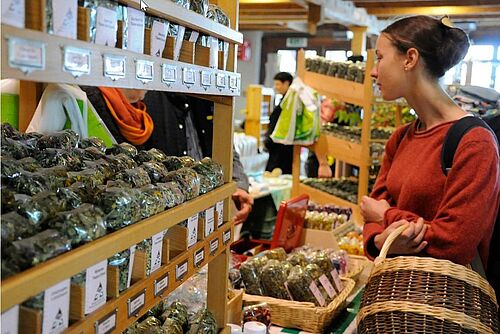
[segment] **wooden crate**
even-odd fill
[[[188,233],[187,228],[177,225],[175,225],[168,230],[165,236],[164,240],[167,239],[169,243],[169,260],[173,260],[173,259],[187,251],[188,247]]]
[[[21,306],[19,316],[19,333],[40,334],[42,333],[43,317],[43,313],[41,310],[37,310]]]
[[[77,31],[77,39],[82,41],[89,42],[90,42],[90,10],[91,9],[82,7],[78,7]]]
[[[184,40],[183,39],[178,61],[185,62],[185,63],[194,64],[195,60],[195,47],[194,43]],[[174,60],[174,53],[176,38],[168,35],[165,48],[163,52],[163,58]]]
[[[243,298],[244,290],[228,290],[228,298],[229,300],[227,306],[227,315],[228,323],[235,324],[239,325],[242,321],[242,316]]]
[[[71,284],[70,291],[70,310],[69,317],[70,321],[77,321],[83,319],[85,316],[85,286],[75,284]]]
[[[209,67],[210,57],[210,49],[207,47],[202,46],[197,44],[195,47],[195,52],[194,63],[197,65],[202,66]]]

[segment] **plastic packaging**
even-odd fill
[[[310,302],[318,306],[321,306],[313,294],[310,289],[311,283],[314,283],[313,279],[308,272],[307,272],[302,268],[298,266],[292,267],[292,269],[287,279],[287,286],[294,300],[304,302]]]
[[[184,193],[186,200],[190,200],[196,197],[200,194],[200,179],[197,173],[193,169],[185,167],[180,169],[173,172],[169,172],[166,176],[166,181],[171,181],[176,182],[183,193]]]
[[[264,295],[264,291],[262,287],[260,276],[260,270],[262,269],[263,265],[258,258],[253,258],[241,264],[240,269],[240,273],[244,283],[245,287],[246,293],[253,295]]]
[[[160,319],[166,322],[168,318],[176,322],[180,326],[184,332],[188,332],[187,331],[189,327],[189,321],[188,323],[189,318],[188,313],[186,306],[178,302],[174,302],[165,310]]]
[[[196,313],[191,324],[188,334],[218,334],[218,328],[217,323],[213,314],[207,309],[202,309]]]
[[[116,173],[129,169],[136,168],[137,166],[136,162],[132,158],[127,155],[122,153],[122,154],[107,156],[106,160],[109,162],[115,172]]]
[[[294,266],[296,266],[305,267],[307,264],[306,256],[301,252],[294,252],[288,256],[288,261]]]
[[[252,321],[244,324],[243,331],[244,334],[266,334],[267,332],[267,328],[264,324],[259,322]]]
[[[110,148],[106,149],[106,154],[111,155],[115,155],[124,154],[132,158],[134,158],[138,153],[138,151],[136,147],[128,143],[124,142],[119,144],[115,144]]]
[[[169,334],[183,334],[183,330],[181,325],[175,320],[170,318],[167,318],[164,322],[162,326],[163,329]]]
[[[104,178],[107,180],[113,178],[115,174],[113,168],[109,162],[103,159],[98,159],[100,160],[90,161],[86,161],[84,162],[86,170],[87,169],[93,169],[98,171],[103,174]]]
[[[85,138],[81,139],[79,146],[80,148],[85,149],[93,147],[96,148],[103,153],[106,153],[106,146],[105,142],[101,139],[96,137],[87,137],[89,138]]]
[[[1,235],[2,249],[6,248],[11,243],[16,240],[29,237],[35,235],[39,230],[40,232],[40,227],[31,223],[24,217],[15,212],[11,212],[9,213],[1,215],[1,225],[0,223]]]
[[[100,185],[103,185],[106,179],[102,171],[95,169],[90,168],[79,172],[68,172],[68,179],[66,185],[70,185],[77,182],[80,182],[84,184],[89,187],[96,187]]]
[[[81,158],[73,151],[60,149],[48,148],[39,153],[37,159],[42,167],[66,166],[69,170],[78,171],[83,167],[83,163]]]
[[[55,192],[60,188],[64,187],[67,181],[68,176],[66,167],[62,166],[56,166],[48,168],[41,168],[37,170],[36,174],[43,178],[46,185],[48,189]]]
[[[260,275],[261,284],[266,296],[268,296],[279,299],[290,300],[290,297],[285,287],[286,279],[287,279],[286,270],[281,264],[278,260],[269,260],[266,265],[262,269]]]
[[[209,2],[208,0],[191,0],[190,7],[191,10],[206,17],[208,12]]]
[[[185,202],[186,198],[179,185],[175,182],[168,182],[166,183],[158,183],[156,186],[159,188],[163,195],[162,195],[166,200],[166,208],[171,208],[175,206],[179,205]]]
[[[41,228],[41,225],[49,219],[55,217],[57,213],[66,210],[66,202],[56,195],[58,194],[51,192],[45,191],[37,194],[30,198],[29,196],[18,196],[17,207],[17,212],[21,215],[28,219],[30,223]]]
[[[6,156],[11,157],[15,159],[21,159],[27,157],[34,156],[36,151],[32,148],[27,145],[15,140],[8,138],[3,138],[1,144],[1,152],[2,156]]]
[[[136,154],[135,159],[138,164],[146,162],[164,162],[167,158],[166,154],[162,151],[158,149],[154,148],[151,149],[147,151],[143,150],[139,151],[137,155]]]
[[[122,180],[130,184],[135,188],[142,187],[152,183],[147,171],[140,167],[131,169],[127,169],[116,175],[115,178],[118,180]]]
[[[117,267],[119,272],[119,293],[127,289],[128,285],[129,264],[130,262],[130,251],[131,250],[127,249],[123,251],[118,253],[117,253],[108,259],[108,266]]]
[[[16,206],[15,207],[16,202],[14,194],[14,192],[6,187],[1,186],[1,192],[0,190],[1,196],[1,210],[2,214],[15,210]]]
[[[138,197],[140,201],[141,218],[144,219],[159,213],[163,212],[167,206],[169,198],[168,198],[166,193],[156,186],[151,185],[147,185],[139,189],[138,193]]]
[[[167,168],[169,172],[170,172],[186,167],[192,166],[196,161],[192,158],[187,156],[183,157],[167,156],[165,160],[163,162],[164,164]]]
[[[161,162],[152,161],[150,162],[144,162],[141,166],[148,174],[152,183],[166,182],[166,175],[168,174],[168,170],[167,169]]]
[[[34,172],[41,168],[40,164],[39,163],[35,158],[31,157],[28,157],[21,159],[18,161],[21,168],[25,170],[30,172]]]
[[[194,164],[191,168],[199,174],[200,180],[200,194],[204,194],[224,184],[224,179],[223,166],[209,158],[204,158],[199,162]]]
[[[170,0],[173,2],[184,8],[189,9],[190,7],[190,0]]]
[[[80,139],[79,135],[74,131],[70,129],[65,130],[42,136],[38,141],[38,148],[41,149],[53,148],[60,149],[65,149],[70,150],[77,147]]]
[[[275,248],[266,253],[266,257],[271,260],[285,261],[287,259],[287,255],[285,251],[282,247],[277,247],[279,248]]]
[[[259,322],[263,324],[268,328],[271,326],[272,318],[271,310],[266,303],[262,303],[258,304],[252,305],[243,308],[243,323],[255,321]]]
[[[130,189],[120,188],[108,188],[103,192],[101,193],[97,205],[103,210],[106,215],[105,217],[110,231],[115,231],[132,224],[140,220],[141,216],[140,206],[135,197],[131,192]]]

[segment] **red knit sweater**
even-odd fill
[[[363,233],[366,256],[373,258],[379,254],[374,245],[374,237],[379,234],[389,225],[401,219],[415,221],[421,216],[429,226],[424,238],[429,243],[422,254],[455,262],[461,264],[469,264],[473,259],[478,248],[483,263],[486,264],[495,219],[500,203],[500,178],[498,150],[495,139],[489,131],[483,128],[474,128],[463,137],[456,151],[451,171],[445,176],[442,171],[440,158],[444,137],[453,122],[447,122],[422,132],[416,132],[416,125],[412,124],[402,139],[403,128],[397,130],[388,141],[382,166],[371,196],[376,199],[386,199],[392,207],[386,211],[383,222],[378,223],[366,222]]]

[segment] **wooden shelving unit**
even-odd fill
[[[208,263],[208,288],[207,306],[215,316],[222,333],[228,333],[227,322],[227,281],[229,248],[233,235],[233,226],[229,215],[231,195],[237,188],[232,181],[232,158],[234,97],[240,94],[240,76],[236,71],[236,44],[243,42],[243,36],[238,31],[239,8],[237,0],[219,0],[215,2],[229,15],[231,27],[226,27],[169,1],[148,0],[147,14],[167,19],[171,22],[229,42],[230,46],[226,71],[136,53],[125,50],[50,35],[40,31],[21,29],[2,24],[2,59],[1,78],[21,79],[20,100],[20,128],[24,129],[31,118],[41,93],[41,86],[34,83],[60,83],[169,91],[185,93],[214,101],[214,130],[212,158],[223,166],[225,185],[195,199],[82,246],[28,270],[1,281],[2,312],[97,263],[161,231],[180,229],[177,224],[223,200],[223,224],[207,237],[198,233],[198,241],[194,246],[172,252],[174,246],[170,241],[170,256],[159,269],[146,278],[136,281],[117,297],[109,299],[105,305],[69,327],[65,333],[101,333],[98,329],[99,324],[110,317],[115,317],[116,326],[105,333],[120,333],[204,265]],[[88,51],[88,71],[76,77],[64,70],[66,52],[77,49],[84,56]],[[107,56],[122,58],[123,75],[113,79],[104,75]],[[129,317],[128,304],[138,296],[144,300],[139,312]],[[168,287],[155,297],[155,280],[169,276]],[[139,70],[138,63],[150,65],[150,75],[144,78],[138,75]],[[118,0],[123,4],[140,10],[140,0]],[[176,279],[177,267],[182,264],[187,266],[187,272],[182,278]],[[195,254],[199,255],[202,249],[205,255],[201,261],[195,263]],[[19,66],[19,62],[33,66]]]
[[[257,138],[258,143],[258,147],[260,147],[270,122],[269,118],[274,106],[274,92],[272,88],[267,88],[260,85],[249,85],[246,91],[246,107],[245,130],[245,134]]]

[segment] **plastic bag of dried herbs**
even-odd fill
[[[16,241],[14,241],[9,249],[12,258],[19,267],[23,270],[46,261],[70,250],[71,250],[71,242],[67,237],[55,230],[48,229],[37,234],[31,237]]]
[[[87,186],[92,187],[96,187],[104,184],[106,180],[105,176],[102,171],[95,169],[87,169],[77,172],[68,172],[68,178],[65,185],[69,186],[74,183],[80,182]]]
[[[147,317],[147,318],[136,325],[135,330],[137,334],[143,334],[147,331],[154,329],[156,330],[160,328],[161,324],[161,321],[156,318],[152,316]],[[151,333],[158,333],[154,331],[152,332],[148,332]]]
[[[63,166],[56,166],[54,167],[46,168],[42,168],[38,169],[36,173],[41,175],[45,180],[45,182],[49,190],[53,191],[57,191],[58,188],[64,187],[67,180],[68,176],[67,168]]]
[[[197,173],[193,169],[185,167],[180,169],[173,172],[169,172],[166,176],[166,181],[170,182],[171,181],[176,182],[181,190],[185,194],[186,200],[190,200],[200,195],[200,179]]]
[[[184,333],[182,327],[176,320],[169,318],[167,318],[164,322],[162,326],[163,329],[169,334],[182,334]]]
[[[77,182],[68,187],[68,188],[79,196],[82,202],[91,203],[95,204],[99,201],[99,196],[102,192],[99,188],[91,187],[82,183],[78,182]]]
[[[173,2],[177,4],[178,5],[182,6],[184,8],[189,9],[190,7],[190,0],[170,0]]]
[[[291,269],[295,266],[290,263],[291,262],[286,261],[282,261],[281,264],[286,274],[286,277],[288,277],[288,274],[289,276]]]
[[[0,128],[2,139],[7,138],[18,139],[22,138],[22,133],[20,132],[16,129],[9,123],[4,122],[4,123],[1,124]]]
[[[265,295],[264,290],[261,283],[261,279],[260,272],[263,266],[259,259],[253,258],[241,264],[240,269],[240,273],[244,283],[245,287],[246,293],[253,295]]]
[[[79,170],[83,167],[83,163],[81,158],[73,151],[60,149],[48,148],[42,151],[38,154],[37,159],[42,167],[64,166],[71,170],[75,171]]]
[[[292,268],[287,279],[287,286],[292,296],[295,301],[310,302],[318,306],[320,306],[310,289],[311,283],[313,283],[313,279],[308,272],[304,269],[298,266]]]
[[[92,161],[98,160],[101,159],[106,159],[106,154],[102,152],[102,151],[95,147],[89,147],[84,149],[83,148],[81,156],[83,160]]]
[[[296,252],[289,255],[287,260],[294,266],[296,266],[305,267],[307,264],[306,256],[301,252]]]
[[[40,231],[40,226],[32,224],[28,219],[22,216],[15,212],[11,212],[9,213],[1,215],[1,225],[0,223],[1,235],[2,249],[3,249],[10,245],[13,241],[22,239],[23,238],[27,238],[34,235]]]
[[[69,188],[59,188],[56,193],[57,195],[61,200],[65,202],[65,206],[67,210],[69,210],[74,209],[78,207],[82,204],[82,200],[78,193],[73,190]]]
[[[10,183],[15,191],[19,193],[30,195],[34,195],[40,192],[44,191],[51,190],[48,185],[44,175],[36,172],[34,173],[23,171],[10,181]]]
[[[83,149],[92,148],[97,148],[100,152],[105,153],[106,153],[106,146],[105,142],[101,139],[96,137],[90,137],[82,139],[81,140],[79,146],[79,147]]]
[[[191,0],[190,9],[195,12],[204,16],[205,18],[207,15],[209,5],[209,1],[207,0]]]
[[[141,166],[148,174],[150,178],[152,183],[154,183],[165,182],[168,171],[167,169],[162,163],[154,161],[150,161],[152,162],[144,162]]]
[[[17,202],[17,212],[28,219],[33,225],[40,225],[57,215],[58,213],[66,210],[66,202],[53,192],[45,191],[37,194],[30,198],[22,196],[19,196],[19,200]]]
[[[316,265],[321,269],[322,273],[328,276],[331,275],[331,270],[332,272],[333,268],[332,262],[328,255],[324,252],[319,251],[312,254],[309,259],[309,262]]]
[[[34,156],[36,152],[34,149],[23,143],[19,141],[13,139],[7,138],[3,138],[1,144],[1,156],[7,156],[11,157],[15,159],[21,159],[27,157]]]
[[[12,259],[8,258],[2,258],[1,261],[1,274],[2,280],[14,275],[20,272],[21,271],[19,267],[14,263],[13,263]]]
[[[0,191],[1,195],[1,210],[2,214],[12,211],[16,210],[16,203],[15,196],[14,192],[6,187],[2,186]]]
[[[278,260],[269,260],[267,264],[263,267],[260,273],[261,277],[260,278],[261,282],[265,295],[275,298],[287,300],[290,300],[290,297],[285,287],[287,277],[285,268],[281,264]]]
[[[194,164],[191,168],[197,172],[200,178],[200,194],[204,194],[224,184],[224,177],[223,168],[221,165],[209,158],[204,158],[199,162]]]
[[[162,193],[162,195],[166,200],[166,208],[171,208],[180,204],[184,203],[186,199],[184,194],[176,182],[168,182],[166,183],[159,183],[156,185]]]
[[[311,277],[317,286],[319,291],[321,294],[327,306],[332,300],[329,296],[327,292],[319,280],[322,275],[324,274],[322,270],[318,265],[314,264],[308,264],[304,269]],[[322,306],[324,305],[319,305]]]
[[[218,328],[217,323],[213,314],[207,309],[202,309],[196,313],[190,327],[188,334],[218,334]]]
[[[124,181],[130,184],[135,188],[142,187],[151,184],[151,180],[147,172],[143,168],[139,167],[138,168],[128,169],[125,170],[115,176],[115,179]]]
[[[165,322],[168,318],[174,321],[182,328],[183,332],[187,332],[189,328],[189,317],[188,312],[186,306],[179,302],[173,302],[165,311],[161,316],[161,320]]]
[[[94,169],[100,171],[104,176],[106,180],[114,177],[115,173],[111,164],[107,161],[103,159],[98,159],[100,160],[90,161],[84,161],[85,168],[88,169]]]
[[[280,247],[276,248],[275,248],[266,253],[266,257],[271,260],[271,259],[281,261],[283,261],[287,259],[287,255],[284,249]]]
[[[71,244],[73,248],[99,238],[106,235],[107,229],[106,223],[104,219],[104,214],[101,209],[91,204],[86,203],[77,208],[72,210],[58,213],[55,218],[50,220],[48,223],[49,228],[57,230],[71,240]]]
[[[74,131],[70,129],[65,130],[45,135],[41,137],[38,141],[38,145],[39,149],[45,149],[49,148],[64,149],[70,150],[77,147],[80,139],[79,135]]]
[[[21,165],[19,160],[8,156],[2,156],[1,159],[1,165],[0,163],[2,181],[9,183],[11,183],[11,181],[17,177],[24,171]]]
[[[43,310],[44,302],[44,292],[42,292],[29,299],[23,303],[23,306],[33,309],[39,310]]]
[[[138,164],[140,164],[146,162],[162,162],[166,160],[167,158],[166,154],[162,151],[158,149],[154,148],[151,149],[147,151],[143,150],[139,151],[137,155],[134,158]]]
[[[138,151],[136,147],[128,143],[124,142],[123,143],[117,144],[113,144],[111,148],[106,149],[106,154],[110,155],[114,155],[125,154],[130,157],[133,158],[138,154]]]
[[[138,197],[140,200],[141,218],[144,219],[164,211],[167,205],[168,199],[165,192],[162,191],[159,187],[151,185],[147,185],[139,189],[138,193]]]
[[[180,158],[175,156],[167,156],[163,163],[168,170],[169,171],[174,171],[179,169],[183,167],[182,162]]]
[[[132,224],[140,220],[141,216],[140,206],[134,194],[131,194],[131,189],[121,188],[108,188],[100,194],[97,204],[104,212],[106,214],[105,219],[108,225],[108,231],[115,231]]]
[[[151,272],[151,263],[150,258],[151,260],[152,242],[152,238],[147,238],[149,239],[145,239],[137,244],[137,250],[140,251],[144,252],[146,254],[145,259],[146,257],[146,275],[149,276]]]
[[[129,276],[128,278],[129,273],[130,253],[130,249],[123,250],[125,251],[117,253],[108,259],[108,266],[110,266],[118,268],[119,276],[119,292],[125,291],[128,287],[129,281]]]
[[[137,166],[136,162],[130,157],[125,154],[117,154],[119,155],[115,155],[107,156],[106,160],[109,162],[115,172],[116,173],[129,169],[136,168]]]
[[[38,170],[41,167],[39,163],[35,158],[31,157],[28,157],[21,159],[18,161],[22,169],[23,169],[30,172],[34,172]]]

